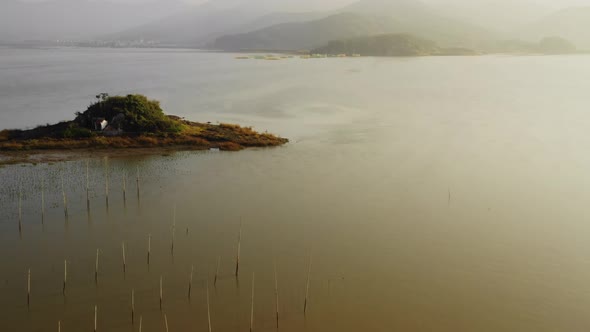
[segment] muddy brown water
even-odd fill
[[[247,331],[250,323],[252,273],[256,273],[254,319],[255,331],[276,331],[274,280],[274,261],[278,271],[280,331],[582,331],[590,327],[590,218],[589,137],[587,78],[590,74],[588,56],[522,57],[495,56],[400,59],[296,59],[274,62],[236,61],[232,55],[171,51],[90,50],[13,50],[0,54],[0,127],[26,126],[32,116],[41,123],[55,117],[64,118],[107,87],[114,93],[139,92],[161,99],[164,107],[197,121],[238,122],[287,136],[292,142],[282,148],[249,150],[236,153],[186,152],[146,155],[87,155],[64,162],[0,167],[0,321],[3,329],[15,331],[56,331],[59,320],[63,331],[93,331],[95,304],[98,308],[98,331],[137,331],[141,315],[143,331],[164,331],[164,313],[171,331],[207,331],[206,280],[209,285],[212,331]],[[243,223],[239,278],[234,277],[238,232]],[[307,313],[303,314],[309,258],[313,257]],[[86,160],[89,160],[90,214],[86,210]],[[22,191],[22,234],[18,229],[19,187]],[[63,174],[69,217],[64,216],[61,180]],[[62,292],[64,259],[69,263],[65,297]],[[31,268],[31,302],[27,308],[27,270]],[[41,221],[41,182],[43,178],[46,213]],[[96,249],[100,249],[98,283],[94,279]],[[131,291],[135,292],[135,326],[131,321]],[[191,264],[195,270],[190,301],[188,287]],[[104,178],[109,173],[109,202],[107,211]],[[159,279],[163,279],[163,308],[159,308]],[[218,256],[222,258],[217,284],[213,285]],[[171,249],[174,205],[176,214],[173,254]],[[140,197],[136,193],[136,171],[140,172]],[[128,179],[125,203],[122,192],[123,176]],[[151,233],[151,260],[147,265],[148,237]],[[122,243],[126,246],[126,268],[123,272]]]

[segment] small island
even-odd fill
[[[142,95],[112,96],[102,93],[97,96],[97,101],[88,107],[86,111],[77,113],[74,120],[51,125],[40,126],[30,130],[0,130],[0,151],[4,152],[17,151],[95,149],[172,148],[191,150],[206,150],[213,149],[225,151],[236,151],[251,147],[272,147],[286,144],[289,140],[267,133],[258,133],[251,128],[230,124],[217,124],[192,122],[176,116],[164,114],[158,101],[152,100]]]

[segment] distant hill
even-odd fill
[[[360,37],[349,39],[332,41],[322,47],[311,50],[315,54],[346,54],[348,55],[359,54],[367,56],[410,56],[431,55],[439,52],[439,47],[434,42],[405,34],[388,34],[383,35],[364,37]]]
[[[98,35],[112,33],[169,16],[176,12],[184,9],[186,5],[179,0],[148,2],[140,4],[131,4],[113,3],[108,1],[74,0],[53,0],[41,2],[22,2],[14,0],[1,0],[0,5],[0,41],[16,42],[28,40],[86,39],[92,38]]]
[[[494,52],[507,53],[517,53],[540,54],[570,54],[578,52],[577,48],[573,43],[566,39],[554,36],[552,37],[546,37],[535,43],[521,40],[507,40],[498,42],[494,51]]]
[[[471,24],[439,16],[432,12],[424,5],[417,1],[401,0],[362,0],[354,4],[343,8],[337,13],[324,18],[305,22],[279,24],[251,32],[222,36],[209,46],[213,48],[232,51],[264,49],[262,50],[296,50],[316,48],[332,40],[391,33],[405,33],[423,36],[449,47],[477,47],[490,42],[496,38],[494,34],[484,29]]]
[[[316,54],[341,55],[342,54],[349,56],[359,55],[366,56],[420,56],[443,55],[477,55],[475,51],[463,48],[440,48],[435,42],[406,34],[386,34],[382,35],[370,36],[331,41],[324,46],[312,50],[311,53]]]
[[[518,35],[522,38],[538,40],[546,36],[559,36],[567,39],[571,41],[579,47],[585,49],[590,49],[590,7],[574,7],[559,11],[533,23],[526,26],[518,31]]]

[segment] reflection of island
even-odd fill
[[[235,151],[250,147],[266,147],[285,145],[289,140],[266,133],[259,133],[249,128],[226,124],[214,125],[187,121],[178,117],[165,115],[160,107],[159,102],[151,100],[141,95],[118,96],[112,97],[105,94],[99,94],[97,103],[92,104],[84,113],[77,113],[76,120],[58,123],[54,125],[41,126],[31,130],[5,130],[0,132],[0,151],[55,150],[94,148],[106,149],[115,148],[177,147],[191,149],[215,149]]]

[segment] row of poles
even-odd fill
[[[278,277],[277,270],[275,261],[274,266],[274,282],[276,327],[279,328],[279,300]],[[304,315],[306,314],[308,303],[312,262],[310,255],[307,277],[305,296],[303,308]],[[252,280],[251,308],[250,317],[250,332],[254,331],[254,299],[255,273],[252,273]],[[206,284],[206,298],[207,306],[208,326],[209,332],[212,332],[211,321],[211,316],[209,296],[209,282],[207,279]],[[31,269],[29,268],[27,274],[27,305],[30,309],[31,301]],[[239,270],[241,239],[241,226],[238,242],[238,246],[236,258],[235,277],[239,278]],[[164,298],[163,277],[160,275],[159,284],[159,305],[160,311],[162,311]],[[131,319],[132,325],[135,325],[135,289],[131,289]],[[62,293],[65,298],[66,295],[68,268],[68,262],[64,259],[64,271]],[[98,285],[100,249],[97,249],[96,254],[94,279]],[[188,298],[191,299],[193,285],[194,265],[191,267],[188,285]],[[122,250],[123,272],[125,274],[127,270],[125,244],[122,242]],[[213,283],[215,287],[218,280],[221,257],[218,257],[216,269]],[[151,235],[148,235],[147,263],[149,267],[150,262],[151,248]],[[97,317],[98,307],[95,305],[94,326],[94,332],[98,331],[97,326]],[[142,316],[139,317],[139,331],[142,332]],[[167,317],[164,313],[166,332],[169,332],[168,327]],[[58,321],[58,331],[61,331],[61,321]]]
[[[274,281],[276,310],[275,314],[276,318],[276,327],[279,328],[279,302],[278,277],[275,262],[274,267]],[[242,223],[240,223],[240,229],[238,234],[237,249],[235,267],[235,277],[238,278],[240,269],[240,258],[242,234]],[[312,258],[310,255],[307,277],[304,303],[303,308],[304,316],[307,311],[309,294],[311,270],[312,264]],[[67,221],[69,217],[68,202],[62,173],[60,177],[63,202],[64,214]],[[255,273],[252,274],[252,286],[250,320],[250,332],[254,331],[254,293]],[[19,186],[18,205],[18,223],[19,233],[22,234],[22,187]],[[87,160],[86,165],[86,203],[88,214],[90,211],[89,163]],[[210,303],[209,298],[209,282],[207,279],[206,284],[206,294],[208,325],[208,331],[212,332]],[[43,177],[41,184],[41,220],[44,224],[45,216],[45,182]],[[27,276],[27,305],[30,309],[31,299],[31,269],[28,269]],[[109,199],[109,173],[105,163],[105,183],[106,205],[108,211]],[[135,290],[131,289],[131,315],[132,325],[135,325]],[[174,243],[176,223],[176,207],[174,207],[173,215],[171,251],[174,255]],[[64,274],[62,292],[64,298],[66,295],[68,264],[67,260],[64,260]],[[99,261],[100,251],[98,248],[96,252],[95,271],[94,275],[96,284],[98,284],[99,270]],[[159,305],[161,312],[163,309],[163,279],[160,275],[159,286]],[[191,265],[188,287],[188,297],[191,298],[194,269]],[[125,248],[125,244],[123,241],[122,246],[123,272],[125,275],[127,268],[127,264]],[[94,306],[94,332],[98,332],[98,305]],[[213,283],[216,286],[218,279],[221,260],[218,256],[216,270]],[[123,178],[123,199],[125,204],[126,200],[127,184],[127,177],[124,173]],[[151,234],[148,235],[147,262],[149,267],[151,252]],[[138,202],[140,198],[140,175],[138,166],[136,180]],[[165,331],[169,332],[167,315],[164,313],[164,319]],[[139,332],[142,332],[142,315],[139,318]],[[58,332],[61,332],[61,319],[58,323]]]
[[[63,202],[64,218],[65,216],[66,222],[69,218],[68,199],[65,188],[64,182],[63,171],[60,174],[61,194]],[[87,212],[90,213],[90,184],[89,165],[89,161],[86,161],[85,194],[86,192],[86,204]],[[22,223],[23,219],[22,204],[23,193],[22,189],[22,185],[19,185],[18,202],[18,226],[19,234],[22,235]],[[41,223],[44,224],[46,211],[45,190],[45,178],[42,176],[41,183]],[[108,170],[108,164],[105,160],[105,186],[106,208],[108,212],[109,206],[110,178]],[[123,173],[122,189],[123,197],[123,201],[126,206],[127,199],[127,177],[126,173]],[[136,184],[137,194],[138,203],[140,199],[140,176],[139,167],[137,167]]]

